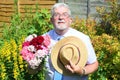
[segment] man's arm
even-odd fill
[[[88,64],[84,67],[85,71],[85,75],[90,74],[94,72],[98,69],[98,65],[99,65],[98,61],[95,62],[91,64]]]
[[[91,64],[87,64],[84,68],[82,68],[73,64],[70,62],[70,65],[67,65],[65,66],[67,70],[68,70],[73,73],[76,73],[82,75],[87,75],[94,72],[98,69],[98,64],[99,66],[98,61],[95,61],[95,62]]]

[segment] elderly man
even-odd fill
[[[88,75],[94,72],[98,69],[98,63],[97,58],[95,54],[95,52],[90,40],[89,36],[72,28],[71,27],[72,20],[71,13],[70,9],[68,5],[64,3],[57,3],[52,7],[51,12],[51,21],[54,27],[54,29],[46,33],[47,34],[50,36],[51,40],[51,45],[53,45],[53,47],[50,52],[50,56],[47,57],[46,66],[47,71],[46,72],[46,80],[88,80]],[[66,50],[66,45],[63,49],[63,46],[62,44],[66,43],[65,42],[69,44],[68,42],[72,42],[70,43],[69,47],[70,46],[68,50]],[[61,45],[62,45],[62,47],[62,48],[58,49],[58,45]],[[33,72],[36,70],[28,70]],[[71,37],[69,36],[73,36],[76,38]],[[71,43],[72,43],[74,44],[71,45]],[[58,64],[61,63],[61,65]],[[38,67],[37,71],[39,69]],[[72,59],[67,59],[70,58]],[[85,50],[84,48],[85,46]],[[75,48],[75,52],[74,50]],[[61,53],[60,51],[61,49]],[[74,55],[73,53],[74,51]],[[68,38],[69,37],[71,38]],[[67,46],[68,48],[68,45]],[[58,61],[59,60],[61,61]],[[84,64],[81,64],[82,63]]]
[[[74,36],[80,38],[84,43],[87,48],[88,54],[87,62],[86,63],[84,67],[82,68],[79,66],[77,66],[70,61],[69,60],[69,64],[64,66],[70,73],[75,74],[77,75],[62,75],[62,80],[87,80],[88,78],[88,74],[90,74],[96,71],[98,67],[98,63],[93,47],[90,40],[89,36],[88,36],[83,33],[76,30],[72,28],[71,27],[72,20],[71,16],[71,12],[69,6],[64,3],[57,3],[52,7],[51,12],[51,22],[53,23],[54,29],[48,32],[47,34],[49,34],[53,43],[54,44],[61,39],[63,39],[68,36]],[[48,59],[47,67],[48,71],[47,75],[46,80],[52,80],[55,78],[55,74],[56,68],[55,70],[51,63],[50,59]]]

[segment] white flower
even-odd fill
[[[36,52],[36,50],[34,46],[33,45],[29,45],[31,46],[28,46],[28,50],[31,52]]]
[[[46,54],[46,50],[38,50],[35,55],[36,56],[39,58],[44,58]]]
[[[31,34],[33,35],[29,35],[25,40],[26,43],[26,41],[30,41],[34,38],[38,36],[35,34]]]
[[[32,34],[33,37],[37,37],[37,35],[36,34]]]
[[[32,69],[34,69],[38,68],[38,67],[42,61],[42,60],[35,58],[34,59],[29,61],[29,64]]]

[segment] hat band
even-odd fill
[[[60,58],[60,52],[63,47],[67,45],[71,45],[75,46],[77,50],[79,55],[78,59],[75,64],[76,66],[79,62],[80,58],[80,50],[79,49],[76,45],[69,43],[67,44],[66,44],[62,46],[61,47],[58,53],[58,59],[63,66],[64,66],[64,65]],[[70,60],[74,59],[73,58],[73,54],[72,53],[72,58]]]

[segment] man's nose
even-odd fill
[[[59,15],[59,19],[63,19],[64,17],[64,15]]]

